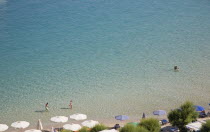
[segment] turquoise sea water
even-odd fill
[[[19,120],[25,120],[30,121],[33,126],[38,119],[42,119],[45,124],[50,123],[49,118],[56,115],[63,115],[67,116],[78,112],[87,114],[89,119],[112,119],[115,115],[124,114],[128,115],[132,118],[140,118],[144,111],[149,116],[155,109],[164,109],[168,111],[178,106],[186,100],[190,100],[197,104],[207,107],[210,102],[210,5],[210,0],[204,0],[103,0],[86,0],[86,1],[74,0],[0,0],[0,118],[0,123],[6,123],[9,125],[13,122]],[[42,112],[46,102],[49,102],[50,112]],[[73,110],[66,109],[71,99],[73,100]],[[173,72],[173,66],[177,64],[180,68],[180,72]]]

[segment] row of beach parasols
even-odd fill
[[[23,129],[27,128],[30,124],[29,122],[23,121],[18,121],[13,123],[12,122],[11,126],[18,129]],[[82,128],[81,127],[79,124],[75,124],[71,123],[73,124],[65,124],[63,127],[64,129],[73,131],[77,131]],[[56,117],[52,117],[50,120],[57,123],[64,123],[68,121],[68,117],[62,116],[54,116]],[[90,128],[94,127],[96,125],[100,123],[97,121],[92,120],[88,120],[81,123],[82,125],[87,127]],[[70,115],[70,118],[78,121],[87,119],[87,115],[83,114],[81,114],[77,113],[77,114]],[[33,129],[24,131],[27,132],[40,132],[42,131],[39,131],[43,129],[42,124],[40,119],[38,122],[38,124],[37,129],[39,129],[39,130]],[[120,116],[115,116],[115,119],[123,121],[124,120],[128,120],[129,118],[128,116],[124,115],[118,115]],[[166,115],[166,111],[162,110],[157,110],[152,113],[155,115],[161,116],[162,115]],[[6,131],[9,127],[5,124],[0,124],[0,132]],[[197,112],[206,110],[201,106],[194,106]],[[103,132],[115,132],[115,130],[103,130],[105,131],[100,131]],[[144,112],[142,118],[145,118],[145,115]]]
[[[12,122],[11,126],[17,129],[23,129],[27,128],[30,124],[29,122],[23,121],[18,121],[13,123]],[[77,131],[82,128],[81,127],[79,124],[66,124],[62,127],[65,129],[73,131]],[[62,116],[54,116],[56,117],[52,117],[50,120],[57,123],[64,123],[68,121],[68,117]],[[91,128],[100,123],[97,121],[92,120],[88,120],[81,123],[83,124],[81,125]],[[69,118],[73,119],[78,120],[76,121],[83,120],[87,119],[87,115],[83,114],[74,114],[69,116],[71,117]],[[41,132],[42,128],[43,130],[42,124],[40,119],[38,122],[37,130],[35,129],[27,130],[24,132]],[[5,124],[0,124],[0,132],[6,131],[9,127]]]
[[[62,127],[67,130],[76,131],[82,128],[81,127],[79,124],[75,124],[71,123],[73,124],[67,124]],[[52,117],[50,120],[57,123],[64,123],[68,121],[68,117],[62,116],[54,116],[56,117]],[[80,113],[76,114],[70,115],[70,118],[78,121],[87,119],[87,115],[83,114],[78,114]],[[100,123],[97,121],[92,120],[88,120],[81,123],[83,124],[81,125],[91,128]]]
[[[11,126],[18,129],[23,129],[28,127],[30,123],[25,121],[19,121],[12,123]],[[6,131],[9,127],[5,124],[0,124],[0,132]]]
[[[73,131],[77,131],[81,129],[82,128],[79,124],[75,124],[74,123],[70,124],[65,124],[63,127],[64,129]],[[56,117],[52,117],[50,120],[57,123],[64,123],[68,121],[68,117],[62,116],[54,116]],[[86,121],[85,121],[81,123],[82,125],[87,127],[90,128],[94,127],[96,125],[100,123],[97,121],[92,120],[88,120]],[[81,114],[77,113],[77,114],[70,115],[70,118],[78,121],[87,119],[87,115],[83,114]]]
[[[124,120],[128,120],[130,118],[126,115],[119,115],[114,117],[116,118],[114,119],[122,121]],[[157,110],[153,112],[154,115],[163,116],[161,115],[166,115],[166,111],[162,110]],[[142,118],[146,118],[145,112],[144,114],[143,112]]]
[[[12,122],[11,126],[17,129],[23,129],[27,128],[30,124],[29,122],[23,121],[18,121],[13,123]],[[29,130],[24,131],[26,132],[42,132],[39,130],[43,129],[40,119],[39,121],[39,125],[38,125],[40,128],[41,129],[36,131],[35,129]],[[9,127],[5,124],[0,124],[0,132],[6,131]]]
[[[13,123],[12,122],[11,126],[18,129],[23,129],[27,128],[30,124],[29,122],[23,121],[18,121]],[[82,128],[81,127],[79,124],[75,124],[71,123],[73,124],[65,124],[63,127],[64,129],[73,131],[77,131]],[[50,120],[57,123],[64,123],[68,121],[68,117],[62,116],[54,116],[56,117],[52,117]],[[100,123],[97,121],[92,120],[88,120],[81,123],[81,124],[86,127],[91,128]],[[78,121],[87,119],[87,115],[83,114],[81,114],[77,113],[77,114],[70,115],[70,118]],[[39,132],[41,131],[38,131],[43,129],[41,121],[39,119],[37,129],[39,129],[39,130],[33,129],[25,131],[26,132]],[[129,117],[125,115],[118,115],[120,116],[116,116],[115,119],[120,120],[125,120],[129,119]],[[154,115],[163,115],[167,113],[163,110],[158,110],[153,112]],[[8,126],[5,124],[0,124],[0,132],[2,132],[8,129]],[[145,116],[144,113],[143,116]],[[112,131],[114,131],[113,129]]]
[[[157,111],[153,111],[153,115],[162,116],[167,114],[165,110],[155,110]],[[116,118],[114,119],[122,121],[130,119],[129,118],[129,117],[125,115],[119,115],[114,117]],[[201,106],[197,105],[194,106],[195,110],[195,111],[200,112],[205,111],[205,108]],[[146,118],[145,112],[144,114],[143,112],[142,119]],[[135,124],[135,125],[139,123],[134,122],[130,122],[130,124]],[[210,104],[209,105],[210,107]]]

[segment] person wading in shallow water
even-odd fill
[[[70,100],[70,104],[69,105],[70,109],[72,109],[72,100]]]
[[[174,71],[179,71],[179,70],[178,66],[174,66]]]
[[[48,102],[45,104],[45,110],[48,111],[49,111]]]

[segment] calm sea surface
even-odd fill
[[[152,115],[153,110],[160,109],[169,110],[175,108],[188,99],[196,104],[205,106],[207,109],[210,102],[210,0],[82,0],[0,0],[0,123],[6,123],[9,125],[13,122],[19,120],[24,120],[29,121],[33,126],[39,118],[46,124],[50,124],[49,118],[56,115],[63,115],[67,116],[78,112],[87,114],[89,119],[111,119],[116,115],[125,114],[133,118],[141,118],[143,111],[148,115]],[[43,112],[45,103],[49,103],[50,112]],[[73,100],[73,110],[66,109],[71,99]],[[181,68],[179,72],[174,72],[173,68],[174,64]]]

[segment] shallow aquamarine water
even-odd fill
[[[175,1],[164,0],[160,1],[156,0],[89,0],[85,1],[73,0],[0,0],[0,105],[0,123],[6,123],[9,125],[13,122],[19,120],[25,120],[30,121],[33,126],[38,119],[42,119],[45,125],[50,123],[49,118],[56,115],[68,115],[79,112],[87,114],[89,119],[112,119],[115,115],[122,114],[128,115],[133,119],[140,118],[143,112],[150,116],[152,115],[152,111],[158,109],[164,109],[168,111],[178,106],[186,100],[190,100],[197,104],[207,107],[210,102],[210,36],[210,1],[206,0],[201,1],[195,0],[173,0]],[[49,102],[50,113],[42,112],[46,102]],[[68,107],[69,101],[73,99],[73,110],[63,109]],[[173,69],[174,64],[180,66],[180,72],[174,72]]]

